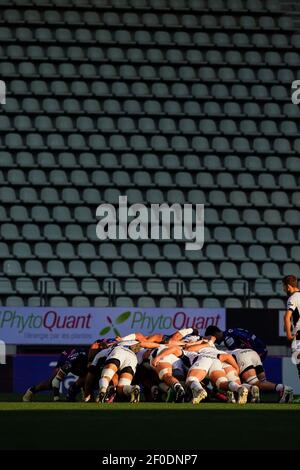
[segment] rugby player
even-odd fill
[[[287,302],[287,309],[285,313],[284,320],[284,325],[287,339],[291,342],[292,361],[296,364],[299,378],[300,378],[300,292],[298,286],[298,281],[295,275],[288,275],[283,278],[283,288],[285,292],[289,295]]]
[[[87,374],[88,356],[87,352],[85,350],[78,348],[74,348],[70,350],[62,352],[59,358],[53,375],[48,379],[40,383],[29,388],[23,396],[22,401],[27,402],[32,401],[35,394],[42,391],[53,391],[53,401],[60,401],[60,396],[59,391],[61,383],[68,374],[71,373],[79,377],[69,389],[67,397],[68,401],[75,401],[76,396],[84,385],[85,378]]]
[[[97,366],[99,359],[106,357],[99,382],[99,393],[96,401],[101,403],[105,402],[110,381],[118,371],[119,378],[117,388],[117,393],[130,398],[130,403],[137,403],[140,399],[140,387],[137,385],[131,385],[133,377],[135,373],[137,365],[137,357],[135,353],[142,347],[138,341],[127,341],[111,347],[99,352],[95,357],[92,363],[93,366]]]
[[[223,345],[226,350],[231,350],[240,348],[244,349],[246,348],[255,350],[260,356],[263,361],[267,354],[267,350],[266,345],[263,341],[254,334],[246,329],[238,328],[230,329],[223,331],[214,325],[210,325],[205,332],[205,336],[212,335],[216,337],[216,344],[222,347]]]
[[[153,350],[150,355],[150,363],[151,367],[155,370],[160,380],[166,384],[173,389],[175,398],[175,402],[183,402],[185,395],[185,391],[178,378],[173,374],[173,369],[182,369],[182,365],[179,358],[181,354],[175,355],[170,352],[170,348],[166,345],[160,345],[159,348]]]
[[[200,339],[198,330],[191,328],[187,328],[185,329],[178,330],[171,335],[167,335],[156,333],[152,335],[146,336],[139,332],[130,334],[124,337],[117,337],[116,340],[119,341],[134,340],[142,342],[152,342],[162,344],[181,342],[185,338],[191,337],[188,339],[195,341]]]
[[[287,385],[277,384],[267,381],[266,374],[259,355],[251,349],[236,349],[228,352],[232,354],[240,368],[240,376],[244,385],[248,384],[252,386],[254,385],[263,391],[276,391],[279,395],[279,403],[291,403],[293,400],[293,389]]]

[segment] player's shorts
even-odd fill
[[[199,357],[194,363],[190,369],[190,371],[195,370],[204,370],[209,376],[211,372],[217,371],[223,371],[222,366],[222,364],[220,360],[212,357],[210,356],[199,356]]]
[[[177,358],[177,362],[176,360],[172,365],[173,375],[174,376],[178,378],[179,377],[185,377],[185,370],[184,365],[181,359]]]
[[[252,368],[256,369],[259,365],[262,367],[262,363],[260,357],[254,350],[248,349],[237,349],[239,350],[234,350],[232,353],[238,364],[240,369],[240,374],[248,369]]]
[[[118,361],[120,365],[119,366],[119,370],[121,373],[123,369],[127,368],[131,368],[133,372],[134,373],[135,373],[138,361],[135,353],[129,349],[121,346],[116,346],[113,350],[107,357],[106,362],[107,364],[112,359],[114,359]]]
[[[161,358],[158,362],[158,364],[163,363],[167,363],[171,365],[171,366],[178,361],[178,357],[177,356],[173,354],[170,354],[166,356]],[[150,363],[152,367],[152,358],[150,362]]]
[[[100,350],[94,357],[91,363],[91,366],[95,367],[102,368],[106,360],[107,355],[106,355],[108,351],[106,350]]]

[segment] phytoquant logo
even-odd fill
[[[26,313],[22,311],[20,312],[16,310],[4,310],[0,312],[0,329],[5,328],[16,329],[19,333],[23,333],[27,330],[35,330],[44,329],[50,332],[57,330],[67,329],[90,329],[92,316],[91,314],[84,314],[78,315],[70,314],[64,315],[54,310],[50,310],[36,313],[34,312]]]
[[[117,325],[124,324],[126,330],[126,334],[130,332],[142,332],[146,335],[150,335],[156,332],[163,332],[166,334],[175,330],[179,330],[183,328],[196,328],[204,333],[205,329],[210,325],[220,326],[222,319],[222,314],[218,312],[209,313],[201,312],[190,312],[183,310],[166,311],[152,312],[148,310],[138,310],[133,309],[132,311],[125,311],[113,319],[107,315],[106,318],[108,325],[101,329],[98,336],[104,336],[112,333],[116,336],[122,336]]]
[[[104,327],[99,333],[100,337],[107,334],[112,331],[115,335],[116,336],[122,336],[120,332],[115,326],[113,321],[110,316],[107,315],[106,318],[109,324],[109,326]],[[126,311],[117,316],[114,323],[119,324],[117,325],[124,323],[128,320],[131,315],[131,311]]]

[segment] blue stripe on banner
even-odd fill
[[[14,357],[13,368],[13,392],[25,392],[27,388],[47,379],[53,374],[54,366],[58,359],[58,355],[27,355],[22,355]]]

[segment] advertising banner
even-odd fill
[[[222,309],[146,308],[85,308],[22,307],[16,308],[3,307],[0,310],[0,339],[7,344],[25,345],[29,344],[33,345],[86,344],[92,343],[96,338],[122,336],[135,332],[140,332],[147,336],[155,333],[170,334],[179,329],[186,328],[197,328],[202,335],[208,325],[215,325],[222,329],[226,329],[226,310]]]

